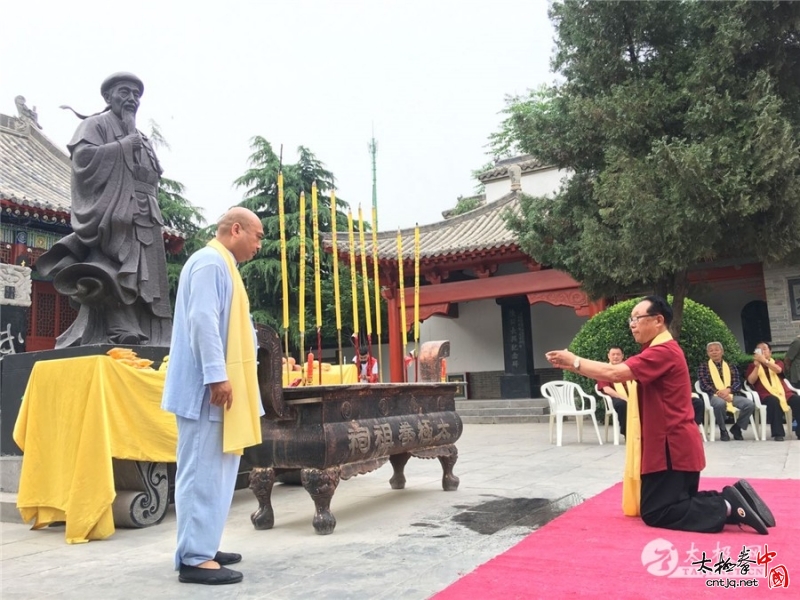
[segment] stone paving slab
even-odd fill
[[[244,561],[236,567],[244,573],[244,582],[228,587],[180,584],[172,567],[175,538],[174,510],[170,508],[163,524],[145,529],[120,529],[107,540],[67,546],[63,527],[32,531],[26,525],[2,523],[0,595],[4,600],[74,598],[107,600],[149,597],[163,599],[208,598],[275,599],[425,599],[527,536],[532,526],[519,526],[513,515],[497,514],[510,524],[489,535],[470,529],[465,513],[486,513],[480,507],[526,502],[533,498],[589,498],[621,480],[625,446],[599,445],[588,436],[578,445],[575,428],[565,428],[562,448],[547,444],[548,423],[466,425],[458,446],[460,455],[454,471],[462,480],[457,492],[442,492],[439,461],[411,459],[406,467],[407,489],[391,490],[388,484],[391,466],[340,483],[331,505],[338,524],[332,536],[318,536],[312,528],[313,503],[302,487],[276,484],[273,497],[276,520],[274,530],[255,531],[248,517],[257,505],[249,490],[236,491],[221,549],[243,553]],[[746,441],[705,443],[708,465],[704,475],[761,478],[800,478],[800,441],[793,439],[783,443]]]

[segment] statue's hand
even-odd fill
[[[124,138],[130,142],[134,151],[137,152],[142,149],[142,138],[138,132],[135,132],[129,135]]]

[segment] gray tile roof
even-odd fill
[[[22,120],[4,115],[0,115],[0,198],[11,200],[21,205],[69,214],[70,209],[70,160],[68,155],[34,127]]]
[[[508,177],[508,167],[514,164],[520,166],[522,174],[538,169],[546,167],[543,163],[529,155],[502,160],[497,162],[495,167],[480,174],[477,179],[482,182],[486,182],[497,179]]]
[[[519,208],[519,196],[513,192],[501,198],[467,213],[437,223],[420,226],[420,258],[442,257],[468,253],[484,253],[503,249],[517,250],[516,236],[508,227],[503,216],[509,210],[517,212]],[[380,260],[397,260],[397,231],[378,232],[378,255]],[[413,260],[414,250],[414,228],[400,230],[402,240],[404,261]],[[336,236],[340,254],[349,254],[349,246],[346,232],[339,232]],[[331,248],[331,234],[324,234],[323,242],[327,250]],[[372,256],[371,235],[366,236],[367,253]]]
[[[71,207],[70,181],[71,177],[71,164],[69,156],[37,129],[22,119],[0,114],[0,200],[10,200],[20,205],[57,212],[69,215]],[[164,233],[172,237],[185,238],[184,233],[169,227],[163,227]]]

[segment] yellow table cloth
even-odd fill
[[[350,364],[341,366],[336,365],[332,365],[330,369],[322,372],[322,385],[354,384],[358,383],[357,370],[355,364]],[[283,387],[287,387],[294,381],[302,377],[303,372],[297,371],[290,371],[288,378],[285,368],[282,371],[282,383]],[[319,372],[315,370],[313,382],[308,385],[319,385]],[[342,372],[340,376],[340,368]]]
[[[157,462],[172,462],[176,460],[177,429],[174,415],[160,409],[165,372],[130,367],[104,355],[36,362],[32,371],[14,429],[13,439],[24,452],[17,504],[24,522],[34,521],[33,529],[42,528],[55,521],[66,521],[66,543],[81,543],[110,536],[114,531],[112,503],[116,495],[111,458]]]

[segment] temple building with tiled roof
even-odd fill
[[[536,397],[540,383],[561,374],[553,373],[543,354],[550,349],[567,347],[587,318],[605,306],[607,301],[591,302],[578,282],[565,273],[541,265],[521,251],[504,215],[518,210],[521,195],[552,196],[570,173],[539,163],[529,155],[501,161],[478,177],[485,187],[485,201],[470,212],[447,218],[437,223],[420,226],[420,291],[419,295],[420,341],[447,339],[452,343],[448,371],[467,380],[469,396],[482,399]],[[759,340],[770,339],[783,348],[800,330],[800,270],[796,267],[766,267],[755,261],[738,260],[699,266],[690,271],[691,298],[714,309],[726,322],[746,352]],[[408,349],[401,336],[399,288],[404,287],[407,327],[413,332],[414,264],[414,228],[377,233],[377,248],[382,294],[388,303],[389,367],[392,382],[408,376],[402,360]],[[345,235],[337,237],[339,260],[349,262],[349,247]],[[398,234],[402,242],[403,282],[399,281]],[[372,248],[369,244],[367,260],[372,270]],[[330,249],[330,233],[322,241]]]

